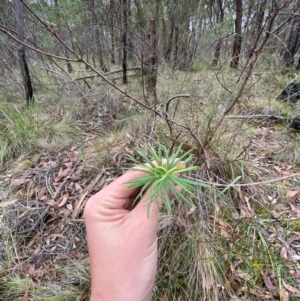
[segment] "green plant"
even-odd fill
[[[56,122],[48,117],[43,119],[41,115],[37,113],[36,109],[33,105],[28,108],[21,110],[16,106],[8,105],[0,105],[0,166],[5,162],[14,157],[19,156],[25,153],[34,151],[45,146],[49,146],[49,144],[58,145],[65,145],[71,142],[70,141],[75,134],[71,124],[63,121],[59,122]]]
[[[172,210],[171,205],[171,201],[169,193],[171,192],[177,200],[181,200],[192,206],[193,204],[178,188],[180,187],[182,190],[192,197],[196,198],[195,192],[197,186],[208,187],[210,186],[201,182],[179,177],[180,174],[192,171],[197,169],[197,166],[193,166],[185,167],[192,160],[193,156],[191,153],[192,149],[189,151],[184,153],[180,156],[182,146],[181,144],[173,155],[169,155],[168,151],[165,146],[158,144],[157,153],[154,148],[150,146],[146,146],[146,149],[154,160],[153,162],[142,149],[137,150],[137,152],[147,163],[142,164],[132,157],[131,160],[138,165],[130,170],[139,171],[143,171],[146,175],[128,182],[129,186],[129,189],[136,188],[142,188],[135,200],[135,201],[143,195],[148,188],[149,193],[145,201],[148,201],[148,216],[151,203],[155,201],[162,200],[168,212],[170,214]]]

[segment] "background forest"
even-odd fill
[[[147,151],[147,145],[163,144],[172,154],[180,144],[184,151],[192,150],[197,168],[186,177],[208,184],[209,188],[198,187],[196,198],[188,197],[193,207],[174,201],[172,214],[162,208],[159,230],[159,268],[154,290],[153,300],[173,301],[212,300],[300,300],[300,188],[299,96],[284,97],[283,89],[290,83],[299,90],[300,0],[182,0],[105,0],[0,0],[0,266],[0,300],[43,300],[47,301],[88,300],[90,283],[84,221],[82,211],[88,198],[133,165],[127,156],[142,160],[136,152],[137,148]]]

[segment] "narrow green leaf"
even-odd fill
[[[239,176],[235,179],[218,194],[217,197],[220,197],[222,195],[234,184],[242,177],[240,176]]]

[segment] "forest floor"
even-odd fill
[[[268,70],[260,70],[259,77],[252,79],[241,100],[215,133],[202,159],[198,170],[189,177],[211,183],[211,189],[200,189],[193,207],[175,203],[173,214],[161,213],[159,236],[159,268],[155,286],[153,300],[173,301],[210,300],[300,300],[300,135],[289,128],[289,119],[297,114],[300,108],[297,104],[293,106],[275,100],[282,87],[292,79],[286,76],[270,74]],[[3,163],[0,175],[0,300],[43,300],[47,301],[78,300],[88,300],[90,283],[84,221],[82,215],[83,209],[88,198],[121,174],[131,165],[127,155],[135,156],[136,147],[143,148],[145,143],[155,144],[158,140],[167,146],[172,144],[167,125],[133,103],[118,95],[112,88],[108,88],[100,81],[90,81],[92,88],[87,96],[93,100],[86,104],[71,87],[68,96],[58,95],[53,83],[42,86],[37,93],[37,104],[29,118],[34,118],[38,125],[49,123],[56,125],[67,121],[72,128],[46,126],[41,134],[36,131],[20,152],[17,147]],[[196,136],[203,139],[211,135],[222,108],[224,91],[214,72],[203,71],[190,73],[165,71],[160,74],[158,89],[159,99],[168,99],[174,95],[188,92],[189,100],[177,100],[174,120],[184,120]],[[12,106],[13,102],[26,115],[24,105],[12,100],[21,98],[12,88],[1,101],[0,124],[5,125],[0,131],[9,130],[10,124],[3,113],[3,106]],[[180,135],[178,140],[197,148],[194,140],[183,130],[174,126],[173,131]],[[139,79],[134,78],[125,89],[130,93],[142,98]],[[231,72],[224,80],[229,88],[237,76]],[[261,119],[256,115],[281,116],[287,120],[281,121],[266,117]]]

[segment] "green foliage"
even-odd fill
[[[51,119],[43,120],[41,116],[37,114],[34,106],[27,108],[22,111],[16,106],[0,105],[0,139],[1,143],[0,148],[0,165],[4,165],[4,162],[16,156],[18,156],[30,151],[34,151],[39,147],[41,147],[46,144],[64,145],[70,141],[70,137],[74,136],[74,131],[69,123],[63,122],[57,122]]]
[[[153,201],[163,200],[163,201],[169,214],[172,212],[170,196],[169,195],[170,191],[175,196],[177,200],[181,200],[192,206],[194,204],[176,187],[181,187],[184,192],[193,197],[196,197],[195,192],[196,186],[209,187],[209,185],[200,182],[178,177],[182,173],[189,172],[199,168],[195,166],[186,167],[186,164],[190,162],[193,157],[191,153],[191,150],[179,156],[181,149],[181,144],[174,154],[170,156],[167,149],[163,145],[159,144],[157,153],[152,146],[146,146],[146,148],[155,162],[155,164],[147,155],[144,151],[138,149],[137,153],[145,160],[146,164],[141,164],[136,160],[132,158],[132,161],[139,165],[131,170],[146,172],[146,175],[137,179],[127,182],[130,184],[129,189],[142,187],[136,199],[140,198],[146,191],[149,187],[149,194],[146,199],[148,202],[148,215],[149,213],[150,206]]]

